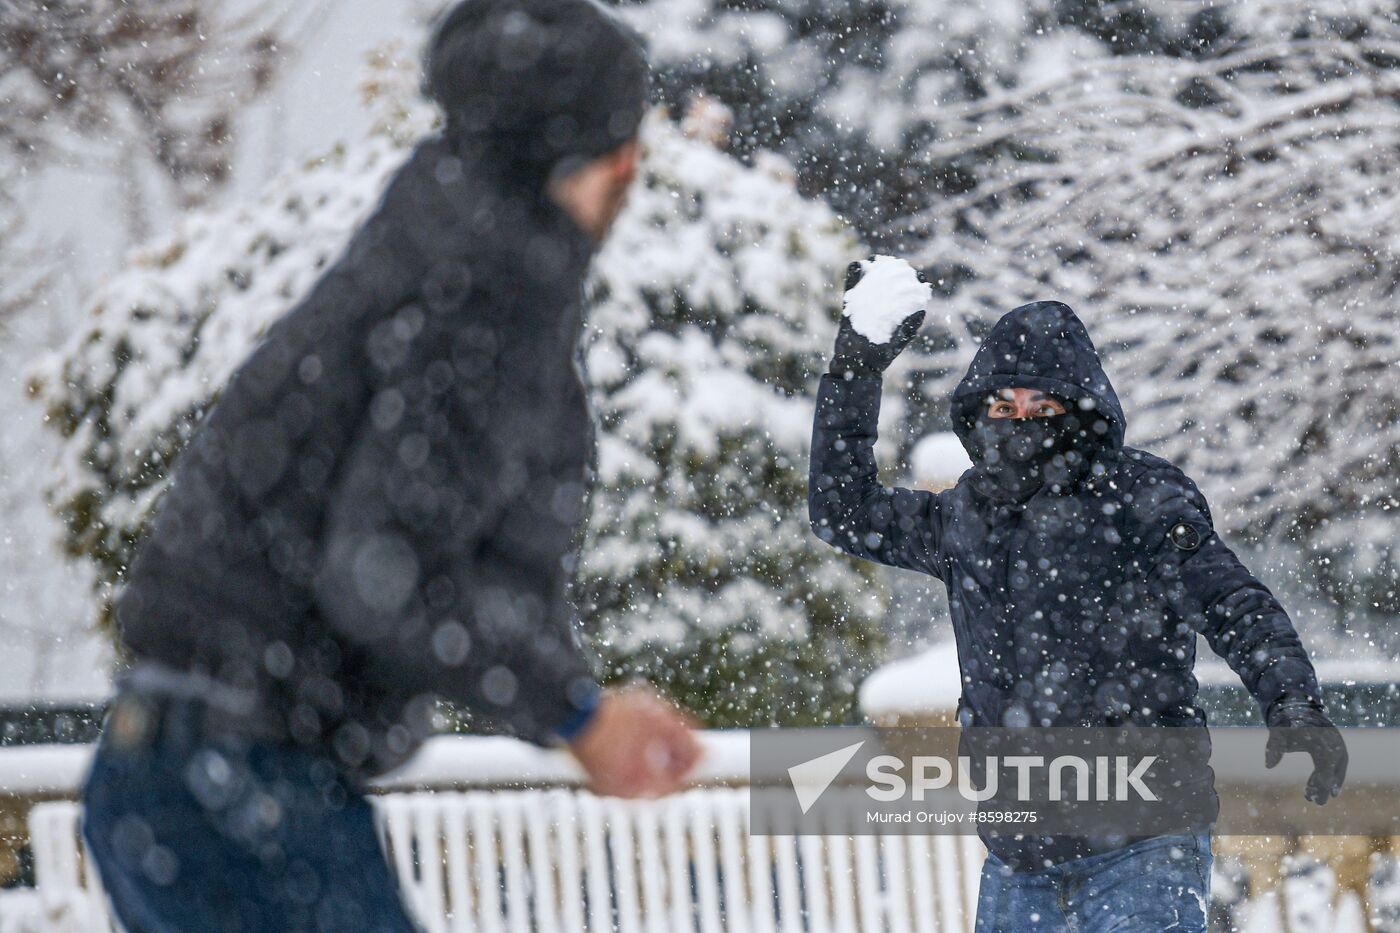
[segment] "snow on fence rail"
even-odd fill
[[[476,786],[541,785],[579,786],[583,776],[571,757],[562,751],[546,750],[509,737],[444,735],[431,738],[408,764],[372,782],[373,789],[382,793],[420,789],[444,789]],[[0,748],[0,796],[76,795],[86,775],[94,749],[92,745],[37,745]],[[749,733],[744,730],[719,730],[702,733],[704,755],[693,777],[696,784],[747,783],[749,771]]]
[[[453,736],[434,739],[410,765],[378,781],[374,803],[384,844],[410,906],[428,933],[456,931],[615,930],[625,933],[848,931],[928,931],[968,933],[983,849],[975,838],[907,836],[756,837],[748,835],[748,733],[720,732],[702,735],[706,753],[693,789],[663,800],[630,802],[600,798],[576,788],[581,776],[566,755],[533,748],[510,739]],[[79,842],[80,806],[69,799],[35,804],[29,818],[41,910],[52,932],[111,930],[106,903]],[[0,782],[0,790],[13,793],[20,784],[37,793],[73,792],[82,778],[91,750],[53,748],[21,756],[22,767]]]

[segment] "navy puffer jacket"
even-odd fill
[[[881,486],[874,455],[881,390],[880,378],[823,376],[814,425],[809,500],[812,527],[823,540],[854,556],[933,575],[945,582],[962,675],[961,721],[967,726],[1204,725],[1193,674],[1197,632],[1227,661],[1264,710],[1284,697],[1320,699],[1315,675],[1289,617],[1269,590],[1244,567],[1213,528],[1208,504],[1194,482],[1167,460],[1122,444],[1127,420],[1085,327],[1067,305],[1044,300],[1012,310],[990,331],[951,400],[953,425],[972,454],[974,419],[991,391],[1009,387],[1036,388],[1072,402],[1071,411],[1087,412],[1100,440],[1081,464],[1018,503],[990,496],[976,469],[967,472],[952,489],[939,493]]]

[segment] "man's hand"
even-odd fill
[[[685,777],[700,758],[701,749],[693,733],[694,721],[647,687],[630,687],[604,693],[596,710],[583,730],[568,746],[588,776],[590,789],[599,795],[628,798],[661,796],[681,789]]]
[[[1270,732],[1265,755],[1265,766],[1271,769],[1280,762],[1284,754],[1297,751],[1311,755],[1314,769],[1305,789],[1305,798],[1319,805],[1338,795],[1345,779],[1349,757],[1342,735],[1318,704],[1307,700],[1286,700],[1275,703],[1268,712],[1266,722]]]
[[[875,344],[855,330],[848,316],[842,315],[829,372],[838,376],[866,376],[882,374],[913,339],[922,323],[926,311],[920,310],[905,318],[898,326],[888,342]],[[859,283],[864,273],[861,262],[851,262],[847,269],[844,290],[848,292]]]

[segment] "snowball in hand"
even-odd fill
[[[924,308],[932,296],[931,286],[920,281],[913,267],[903,259],[882,255],[861,262],[862,276],[859,282],[845,294],[844,313],[849,319],[854,330],[874,344],[889,343],[901,321]]]

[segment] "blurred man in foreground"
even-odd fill
[[[185,451],[116,609],[121,638],[135,663],[122,682],[87,785],[84,831],[120,919],[131,931],[411,930],[379,847],[361,782],[406,760],[429,732],[435,702],[442,697],[535,742],[568,744],[598,793],[637,797],[674,791],[699,754],[685,717],[648,691],[600,692],[565,598],[592,447],[591,424],[575,360],[584,276],[636,173],[648,68],[639,40],[589,0],[468,0],[446,16],[429,49],[425,85],[447,118],[442,134],[423,143],[389,186],[378,209],[304,301],[276,324],[224,391]]]

